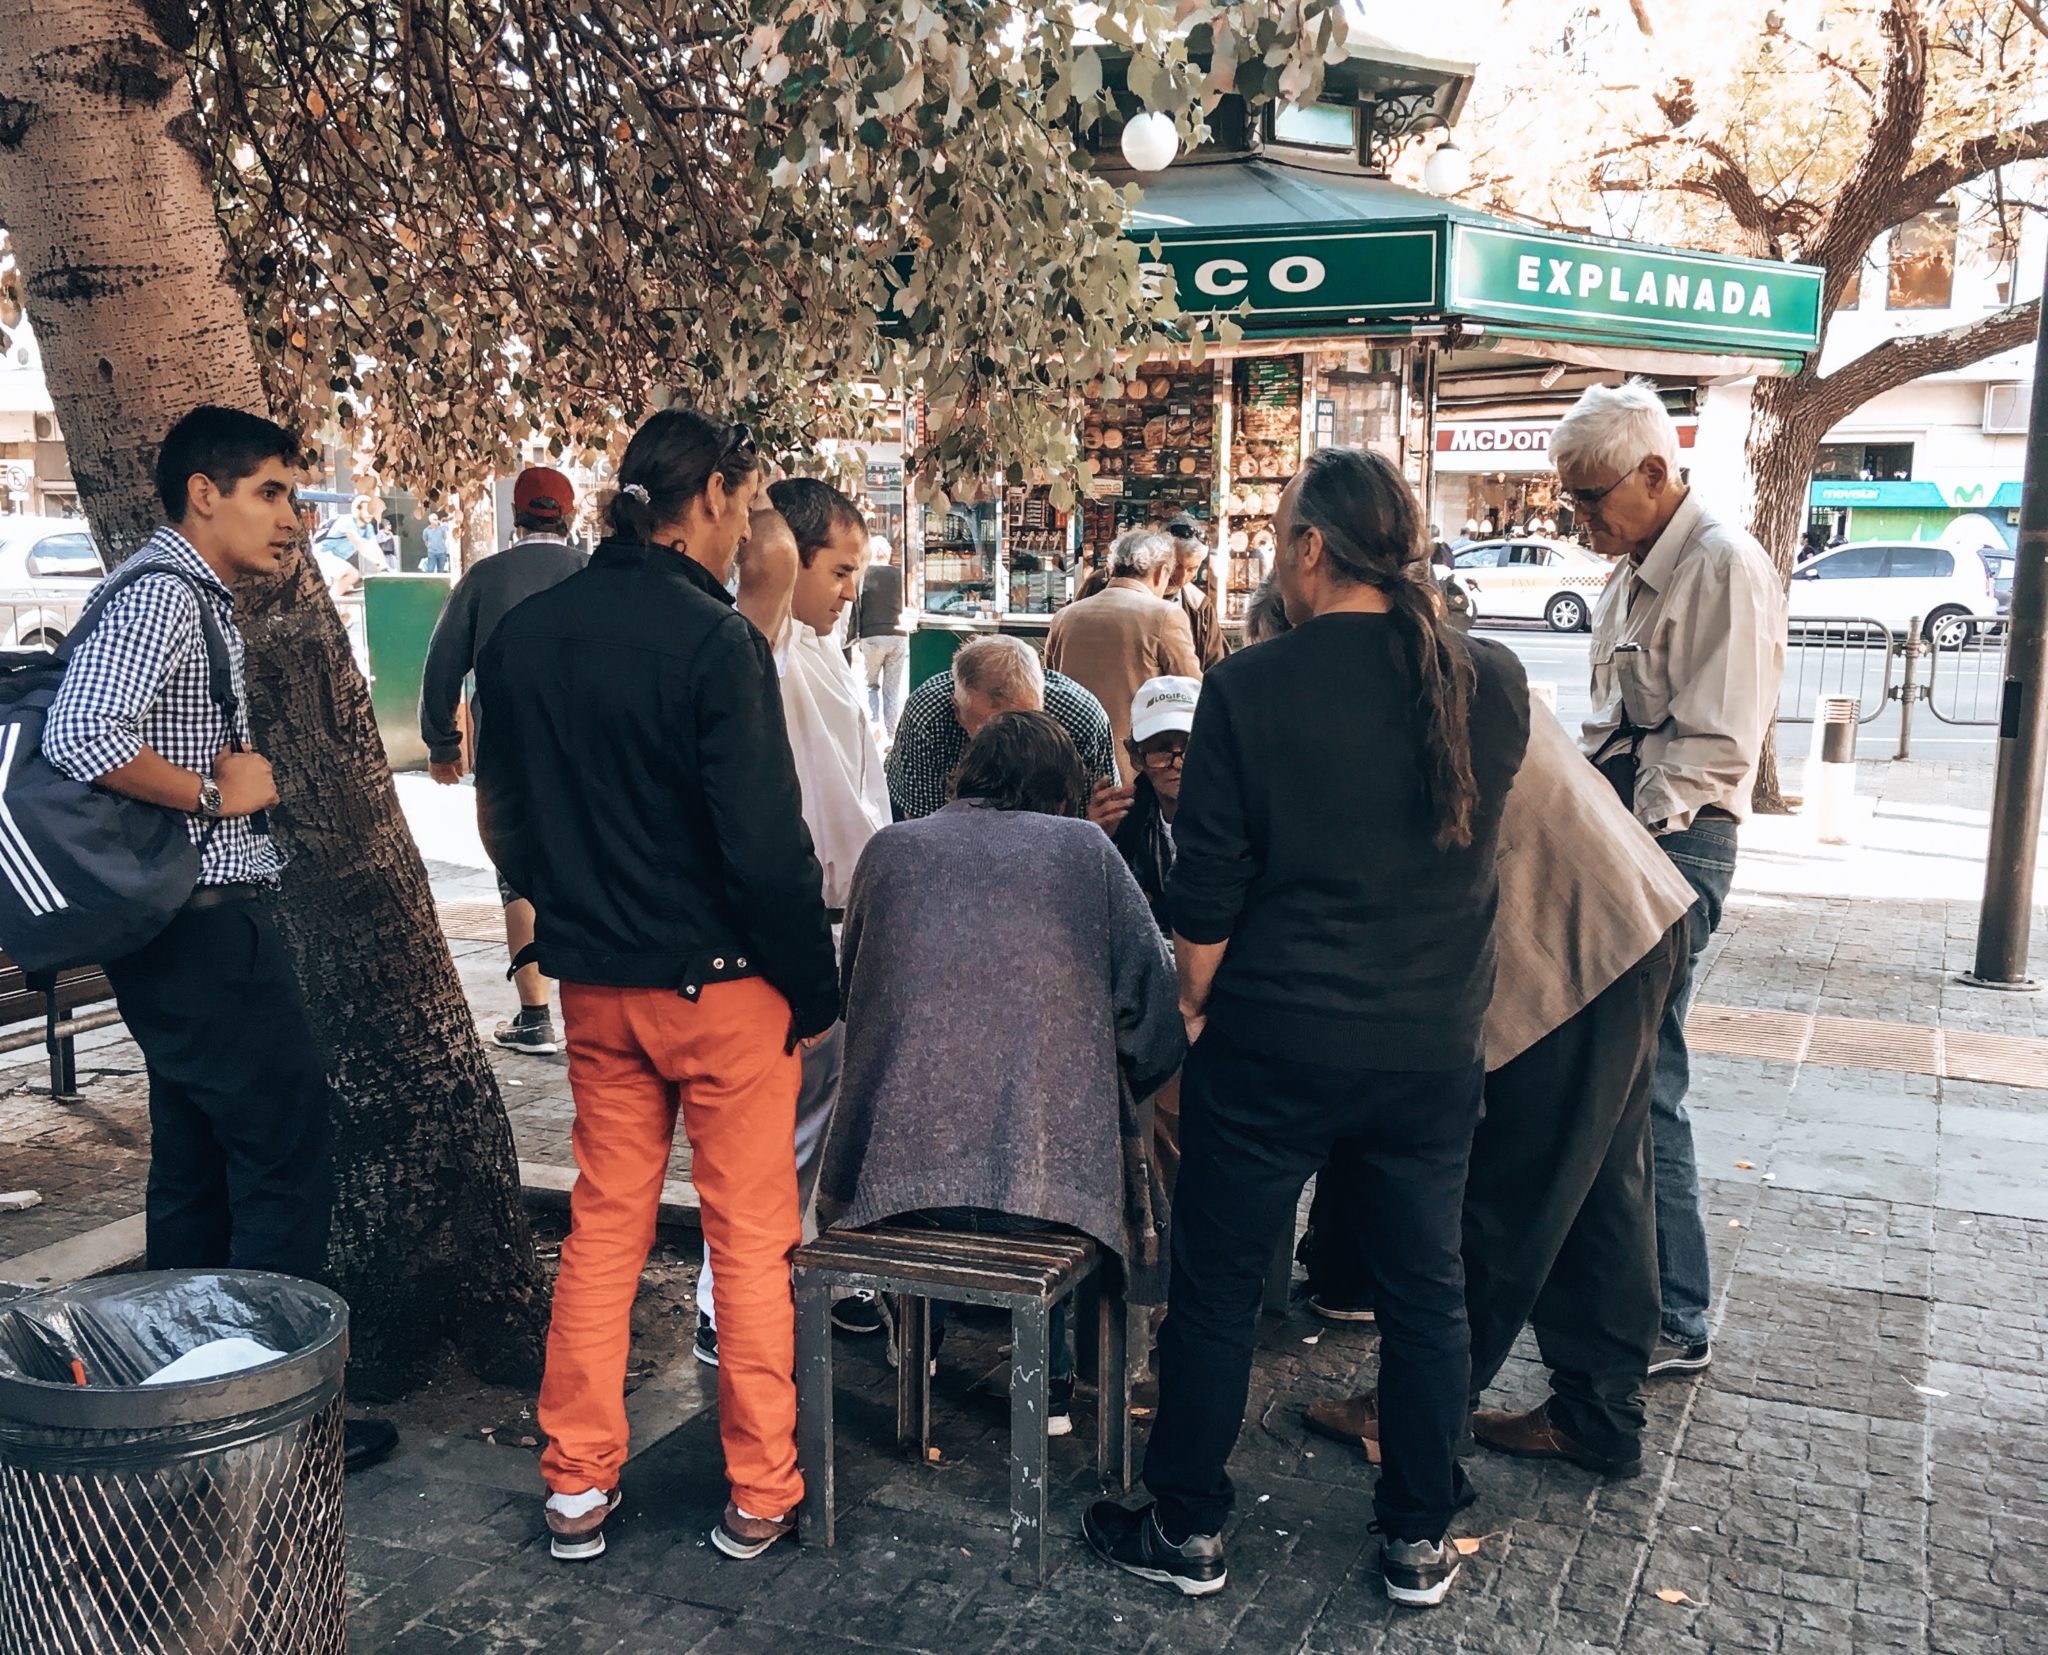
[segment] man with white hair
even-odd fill
[[[1111,723],[1101,703],[1075,680],[1044,668],[1036,651],[1020,637],[997,635],[974,638],[956,651],[951,672],[926,679],[906,702],[884,770],[897,818],[910,821],[935,813],[948,802],[951,777],[974,734],[999,712],[1041,709],[1067,729],[1093,782],[1116,783],[1117,773]]]
[[[1109,711],[1122,782],[1129,784],[1135,773],[1126,751],[1133,700],[1144,683],[1159,677],[1199,678],[1203,670],[1186,611],[1166,595],[1178,573],[1178,555],[1171,535],[1146,527],[1126,532],[1111,545],[1108,580],[1102,591],[1071,604],[1054,619],[1047,638],[1046,665],[1075,679]]]
[[[1651,1375],[1699,1372],[1711,1362],[1709,1263],[1686,1093],[1690,1071],[1684,1029],[1701,955],[1718,923],[1733,879],[1739,823],[1748,816],[1762,746],[1775,716],[1785,645],[1785,586],[1753,537],[1709,512],[1679,474],[1677,429],[1652,386],[1632,380],[1617,388],[1590,387],[1552,433],[1551,461],[1597,553],[1619,561],[1595,611],[1591,649],[1593,716],[1584,724],[1582,745],[1694,889],[1688,970],[1663,1019],[1651,1103],[1662,1327]]]

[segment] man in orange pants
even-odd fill
[[[479,663],[479,692],[490,704],[477,765],[481,825],[496,866],[536,904],[539,964],[562,984],[579,1171],[557,1285],[540,1405],[547,1522],[557,1559],[598,1556],[628,1450],[623,1393],[633,1298],[651,1243],[679,1110],[691,1145],[720,1328],[719,1412],[731,1496],[711,1538],[730,1557],[755,1557],[792,1530],[803,1489],[795,1458],[794,1324],[789,1265],[801,1233],[793,1136],[800,1064],[795,1049],[829,1030],[838,1015],[837,965],[768,646],[724,590],[758,484],[758,461],[747,429],[668,409],[645,424],[623,456],[609,535],[583,571],[522,603],[498,628]]]

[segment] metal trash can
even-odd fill
[[[345,1655],[347,1646],[342,1421],[348,1307],[334,1292],[296,1278],[261,1272],[164,1271],[98,1279],[0,1305],[0,1655]],[[233,1340],[250,1340],[277,1356],[212,1377],[147,1382],[172,1362],[261,1358]]]

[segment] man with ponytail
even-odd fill
[[[692,1148],[706,1246],[716,1266],[719,1420],[731,1497],[710,1538],[729,1557],[752,1558],[792,1531],[803,1488],[795,1456],[794,1321],[789,1265],[800,1235],[795,1139],[800,1046],[833,1027],[839,1000],[835,955],[769,646],[726,591],[760,483],[760,459],[748,429],[674,408],[654,415],[631,439],[621,462],[606,535],[585,569],[523,603],[501,623],[479,662],[479,695],[489,704],[477,764],[481,827],[496,865],[536,905],[538,964],[561,983],[579,1172],[554,1300],[538,1419],[549,1440],[541,1462],[553,1556],[582,1560],[601,1554],[628,1446],[624,1394],[633,1299],[651,1242],[679,1109]]]
[[[1144,1470],[1153,1502],[1134,1511],[1106,1501],[1090,1510],[1083,1531],[1097,1552],[1127,1571],[1195,1596],[1220,1590],[1227,1580],[1221,1533],[1234,1499],[1225,1465],[1242,1423],[1266,1265],[1307,1178],[1334,1157],[1366,1194],[1344,1217],[1375,1264],[1381,1337],[1382,1473],[1375,1500],[1386,1590],[1397,1603],[1440,1603],[1459,1566],[1448,1525],[1473,1496],[1453,1452],[1463,1429],[1470,1354],[1459,1259],[1462,1192],[1483,1087],[1484,1017],[1494,981],[1498,822],[1529,737],[1527,682],[1510,650],[1461,636],[1445,622],[1415,501],[1399,473],[1375,453],[1333,448],[1316,452],[1281,497],[1274,569],[1293,631],[1221,662],[1206,677],[1187,750],[1168,900],[1191,1050],[1182,1079],[1182,1161],[1172,1221],[1169,1308],[1159,1344],[1160,1402]]]

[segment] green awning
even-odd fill
[[[1377,179],[1255,159],[1177,165],[1147,182],[1127,235],[1157,252],[1157,263],[1172,271],[1182,309],[1234,315],[1247,333],[1344,335],[1396,323],[1466,322],[1498,334],[1660,350],[1772,358],[1795,364],[1818,345],[1822,272],[1807,267],[1536,231]]]

